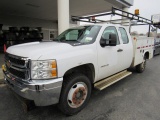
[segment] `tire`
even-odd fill
[[[154,49],[153,56],[157,55],[155,53],[155,51]]]
[[[58,107],[64,114],[68,115],[72,115],[76,114],[82,110],[87,104],[89,100],[91,93],[91,83],[90,81],[85,75],[81,74],[72,74],[74,75],[67,76],[64,80],[61,93],[60,100],[58,106]]]
[[[146,57],[144,57],[144,59],[142,63],[136,66],[136,71],[139,73],[145,72],[144,71],[146,67]]]

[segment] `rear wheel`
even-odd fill
[[[154,49],[153,56],[155,56],[155,51]]]
[[[136,66],[136,71],[139,73],[141,73],[145,70],[146,66],[146,57],[144,57],[144,59],[142,63]]]
[[[73,115],[81,111],[87,104],[89,100],[91,93],[91,83],[90,81],[85,75],[81,74],[73,74],[75,75],[71,75],[67,77],[66,78],[64,81],[63,85],[60,99],[58,107],[59,107],[59,108],[64,114],[69,115]]]

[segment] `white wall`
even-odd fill
[[[58,30],[54,29],[42,29],[43,35],[43,39],[44,37],[43,41],[47,41],[50,40],[50,33],[51,31],[53,35],[54,33],[54,38],[56,38],[58,34]]]

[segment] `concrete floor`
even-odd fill
[[[160,86],[160,56],[156,56],[156,57],[149,61],[148,61],[146,70],[143,74],[134,73],[130,76],[109,87],[102,91],[93,90],[91,98],[89,103],[86,108],[76,115],[68,117],[64,115],[58,110],[56,106],[41,107],[37,107],[37,108],[27,113],[23,112],[20,102],[17,99],[12,93],[12,92],[7,89],[6,85],[0,84],[0,119],[3,120],[45,120],[82,120],[160,120]]]
[[[4,62],[4,54],[0,53],[0,68]]]

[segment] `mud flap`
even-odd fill
[[[26,113],[36,108],[35,103],[34,105],[34,101],[28,100],[18,95],[14,92],[11,90],[14,95],[20,102],[22,106],[24,112]],[[10,89],[9,86],[8,88]]]

